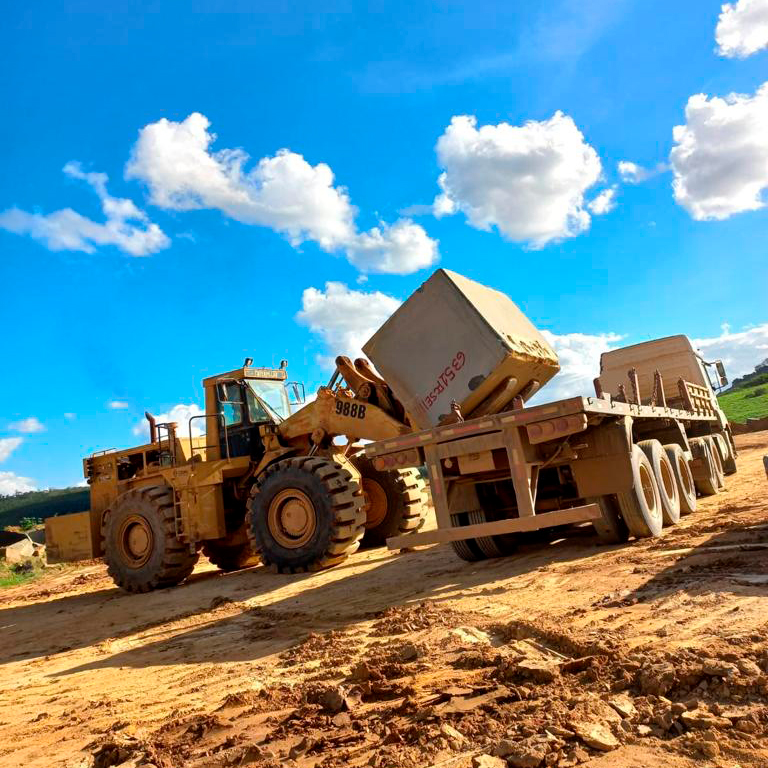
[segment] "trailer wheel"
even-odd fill
[[[300,457],[280,461],[270,466],[254,484],[248,502],[247,527],[252,549],[259,552],[263,563],[282,573],[315,571],[337,565],[357,550],[364,531],[365,517],[362,494],[357,482],[349,471],[339,463],[324,458]]]
[[[389,537],[416,532],[423,525],[426,512],[426,502],[425,483],[415,469],[376,470],[370,459],[364,456],[357,456],[350,460],[361,475],[361,482],[366,518],[362,546],[384,546]]]
[[[630,456],[633,484],[629,490],[617,494],[618,503],[622,515],[631,533],[637,538],[654,537],[660,535],[663,525],[663,516],[660,496],[652,465],[643,451],[638,445],[633,445]]]
[[[661,500],[663,517],[664,525],[674,525],[679,522],[681,509],[679,492],[673,468],[667,455],[660,441],[655,439],[639,441],[638,445],[647,456],[653,468]]]
[[[450,544],[456,554],[462,559],[468,562],[475,562],[486,559],[488,556],[478,547],[475,539],[467,539],[458,541],[451,541]]]
[[[696,509],[696,491],[690,465],[685,453],[679,444],[670,444],[663,446],[672,467],[678,489],[680,501],[680,511],[682,515],[693,513]]]
[[[720,434],[715,434],[711,436],[718,453],[723,470],[724,475],[733,475],[737,470],[736,463],[732,448],[728,437]]]
[[[102,530],[105,558],[109,574],[116,585],[129,592],[145,592],[178,584],[183,581],[191,574],[198,557],[197,553],[190,553],[188,547],[177,539],[175,534],[173,490],[167,486],[149,486],[128,491],[120,496],[105,518]]]
[[[720,453],[714,436],[710,435],[703,438],[708,445],[712,456],[718,491],[725,489],[725,475],[724,468]]]
[[[692,469],[696,491],[703,496],[708,496],[716,494],[719,490],[719,486],[716,468],[709,443],[703,438],[694,438],[689,441],[695,464]]]
[[[209,561],[224,572],[230,572],[258,565],[260,561],[259,556],[253,552],[249,542],[233,545],[227,545],[217,540],[205,541],[202,547],[202,551]]]
[[[624,543],[629,539],[630,531],[621,514],[616,497],[611,495],[587,499],[588,503],[596,503],[600,508],[603,517],[592,522],[600,542],[606,544]]]

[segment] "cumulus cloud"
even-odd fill
[[[75,419],[76,418],[76,414],[72,412],[66,412],[62,415],[64,415],[64,417],[67,421],[71,421]]]
[[[430,265],[437,259],[437,243],[429,238],[421,227],[404,218],[392,225],[381,225],[366,233],[359,233],[355,224],[356,210],[345,187],[334,185],[334,174],[326,163],[311,165],[299,154],[281,148],[274,156],[261,158],[250,171],[245,169],[250,157],[243,149],[210,150],[216,135],[209,132],[210,122],[203,114],[193,113],[180,123],[163,119],[142,128],[126,168],[126,177],[139,179],[148,185],[151,202],[161,207],[174,210],[215,209],[242,223],[268,227],[284,235],[295,248],[310,240],[327,252],[345,252],[349,260],[360,269],[371,272],[406,274]]]
[[[63,171],[69,177],[84,181],[92,188],[99,198],[106,222],[99,223],[83,216],[70,208],[61,209],[50,214],[32,213],[13,207],[0,213],[0,228],[22,235],[28,235],[44,244],[49,250],[56,251],[67,250],[94,253],[99,246],[113,245],[131,256],[145,256],[159,251],[169,246],[170,240],[157,225],[149,221],[146,215],[129,199],[111,197],[107,191],[107,174],[84,172],[79,163],[71,162],[65,165]]]
[[[737,332],[733,332],[728,324],[723,324],[721,335],[714,337],[693,339],[692,343],[706,360],[711,361],[717,359],[722,359],[730,380],[752,372],[756,366],[768,357],[768,322]]]
[[[589,210],[595,215],[601,215],[606,214],[615,209],[616,203],[617,187],[613,186],[600,192],[597,196],[588,203]]]
[[[204,411],[195,404],[175,404],[167,413],[153,414],[157,424],[174,422],[178,424],[177,437],[189,437],[190,433],[189,419],[195,416],[203,415]],[[148,440],[150,435],[148,422],[145,418],[134,425],[132,429],[133,434]],[[205,432],[204,419],[196,419],[191,425],[193,437],[201,436]]]
[[[296,320],[307,327],[322,340],[329,354],[318,357],[318,363],[329,368],[333,367],[335,357],[343,354],[354,358],[362,355],[361,347],[383,323],[402,304],[398,299],[378,291],[368,292],[354,290],[339,282],[327,282],[324,290],[311,287],[304,290],[302,297],[302,309],[296,314]]]
[[[34,480],[30,478],[20,476],[8,471],[0,471],[0,495],[5,496],[13,495],[17,493],[23,493],[37,490],[37,486]]]
[[[617,163],[617,169],[622,182],[629,184],[639,184],[670,169],[666,163],[658,163],[654,168],[646,168],[636,163],[630,161],[622,160]]]
[[[393,225],[382,224],[364,233],[357,234],[346,246],[348,260],[362,272],[403,273],[404,265],[409,273],[425,268],[436,262],[438,257],[438,242],[429,238],[424,229],[407,219],[400,219]]]
[[[542,333],[558,354],[561,370],[531,401],[540,403],[567,397],[595,395],[593,381],[600,373],[600,354],[616,347],[623,337],[613,332],[594,334],[577,333],[556,334],[544,329]]]
[[[45,426],[34,415],[18,421],[13,422],[9,424],[9,429],[26,434],[38,433],[45,431]]]
[[[670,155],[674,176],[674,193],[676,201],[697,220],[718,220],[725,219],[736,213],[765,208],[764,190],[768,187],[768,81],[760,87],[754,95],[731,94],[723,98],[698,94],[690,97],[686,109],[686,124],[674,127],[673,136],[675,143]]]
[[[129,403],[125,401],[115,400],[108,402],[108,408],[114,410],[123,410],[129,408]]]
[[[455,116],[438,141],[436,149],[439,163],[443,171],[438,180],[442,192],[434,201],[434,214],[439,217],[462,211],[472,226],[486,231],[495,226],[508,239],[539,248],[552,241],[575,236],[587,230],[590,225],[590,216],[585,204],[585,192],[601,178],[601,162],[595,150],[589,145],[571,117],[557,111],[550,120],[526,122],[522,127],[504,123],[478,127],[475,116]]]
[[[4,461],[23,443],[23,438],[17,437],[11,438],[0,438],[0,462]]]
[[[768,48],[768,0],[739,0],[735,3],[723,4],[718,21],[715,34],[719,54],[726,57],[743,59],[764,48]]]

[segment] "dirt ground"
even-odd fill
[[[416,767],[589,766],[600,768],[764,767],[768,762],[768,489],[761,456],[768,453],[768,432],[739,436],[739,471],[720,495],[699,501],[699,509],[658,538],[612,547],[599,546],[587,529],[566,540],[526,542],[515,556],[473,564],[459,560],[446,545],[396,555],[378,549],[358,553],[342,567],[316,575],[280,576],[259,567],[225,576],[203,562],[186,585],[145,595],[126,595],[113,587],[101,564],[91,564],[0,592],[0,765],[33,767],[184,766]]]

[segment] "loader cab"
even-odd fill
[[[291,405],[303,401],[303,385],[286,381],[287,375],[285,369],[258,369],[247,366],[241,369],[215,377],[214,385],[209,391],[215,399],[214,408],[208,407],[207,412],[217,417],[219,453],[221,459],[248,456],[257,463],[263,455],[264,449],[259,429],[266,424],[278,425],[291,415]]]

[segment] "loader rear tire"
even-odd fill
[[[628,490],[617,494],[619,509],[631,533],[638,538],[655,537],[660,535],[663,527],[663,517],[661,500],[652,465],[643,451],[638,445],[633,445],[630,456],[633,481],[632,487]]]
[[[210,562],[224,572],[231,572],[255,566],[261,562],[259,556],[253,553],[249,542],[237,545],[226,545],[214,540],[204,542],[202,549],[203,554],[207,557]]]
[[[191,574],[198,557],[197,553],[192,554],[187,546],[175,537],[173,490],[167,486],[149,486],[128,491],[120,496],[105,517],[102,532],[105,556],[108,572],[116,585],[129,592],[146,592],[155,589],[173,586],[183,581]]]
[[[252,550],[260,553],[262,562],[280,573],[315,571],[338,565],[357,549],[364,532],[365,516],[362,493],[358,483],[342,464],[324,458],[300,457],[280,461],[270,466],[256,481],[249,497],[246,523]]]
[[[642,449],[652,465],[660,495],[664,525],[675,525],[679,522],[681,509],[680,502],[680,495],[675,477],[674,470],[667,455],[660,441],[656,439],[649,439],[638,442],[638,446]]]
[[[679,444],[666,444],[664,449],[671,464],[677,485],[680,499],[680,509],[681,515],[691,514],[696,511],[697,502],[695,485],[689,462],[684,451]]]
[[[426,500],[425,483],[416,470],[412,469],[377,470],[369,458],[357,455],[352,462],[361,475],[361,482],[366,516],[365,531],[360,545],[367,547],[385,546],[387,538],[415,532],[421,528],[424,522],[426,511]]]

